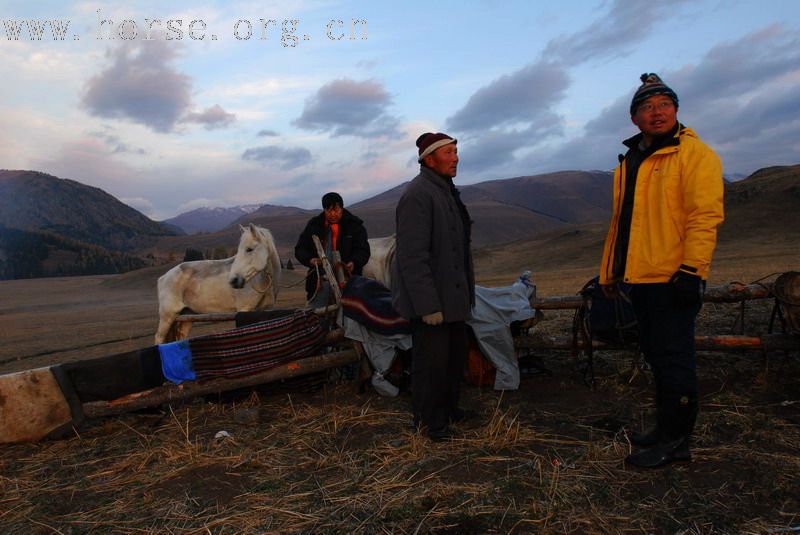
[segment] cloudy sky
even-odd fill
[[[157,220],[198,207],[266,203],[316,208],[324,191],[339,190],[349,205],[412,178],[417,173],[415,138],[424,131],[445,131],[459,139],[461,184],[569,169],[612,169],[621,150],[620,140],[636,133],[627,111],[642,72],[658,72],[680,97],[679,118],[721,154],[727,176],[746,175],[764,166],[800,163],[800,3],[796,0],[619,0],[382,2],[322,0],[215,2],[59,2],[16,0],[0,3],[0,168],[38,170],[101,188]]]

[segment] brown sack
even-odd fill
[[[0,443],[34,442],[73,421],[69,405],[49,367],[36,369],[4,375],[0,375]]]

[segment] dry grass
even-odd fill
[[[607,356],[596,390],[585,389],[569,365],[558,365],[555,378],[527,378],[520,391],[501,394],[465,386],[465,404],[478,410],[481,417],[456,428],[456,440],[438,445],[411,431],[408,398],[389,399],[356,394],[353,383],[329,385],[315,394],[252,394],[238,402],[216,403],[199,400],[154,414],[136,414],[103,420],[73,439],[4,447],[0,473],[0,525],[6,533],[621,533],[759,533],[800,524],[798,401],[775,398],[775,390],[790,387],[781,380],[797,363],[779,359],[770,376],[771,389],[754,389],[751,378],[759,366],[746,356],[727,361],[738,370],[717,380],[719,389],[706,392],[697,434],[694,463],[649,473],[626,469],[621,460],[631,450],[621,424],[639,420],[639,405],[649,408],[646,383],[626,385],[626,366]],[[223,429],[231,436],[214,438]]]
[[[12,534],[45,533],[216,533],[458,533],[779,533],[800,526],[800,410],[797,355],[772,354],[765,362],[758,353],[700,355],[699,364],[702,397],[692,464],[645,472],[626,468],[622,460],[631,449],[624,429],[649,423],[653,406],[649,374],[644,370],[633,376],[629,351],[597,353],[597,386],[590,390],[582,383],[582,361],[563,352],[538,353],[554,375],[524,377],[519,391],[501,393],[464,385],[463,406],[477,410],[479,417],[456,427],[455,441],[436,444],[411,431],[410,397],[382,398],[372,391],[360,395],[354,382],[327,384],[315,393],[288,392],[275,384],[224,402],[201,399],[153,411],[95,421],[71,439],[0,447],[0,532]],[[103,344],[103,338],[126,338],[131,349],[149,343],[155,323],[151,282],[131,276],[1,282],[0,308],[5,324],[3,358],[22,357],[3,364],[4,372],[15,366],[110,353],[118,342]],[[536,271],[540,294],[572,293],[593,274],[590,267]],[[740,311],[736,305],[706,306],[699,321],[699,332],[730,333]],[[768,303],[749,305],[745,317],[746,333],[765,332],[770,310]],[[571,312],[550,313],[537,328],[555,335],[567,331]],[[495,277],[480,276],[486,286],[510,283],[523,258]],[[757,274],[734,275],[733,258],[716,267],[733,280],[755,280]],[[288,307],[302,297],[298,290],[286,290],[279,303]],[[128,322],[111,322],[117,313],[127,313]],[[760,275],[769,274],[773,265],[762,261]],[[748,258],[740,265],[755,269]],[[36,356],[42,349],[59,352]],[[215,438],[224,429],[230,437]],[[89,348],[79,349],[81,337]]]

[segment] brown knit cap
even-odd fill
[[[456,144],[457,140],[446,134],[442,133],[428,133],[421,134],[416,141],[416,145],[419,153],[418,162],[421,163],[425,157],[437,149],[448,144]]]

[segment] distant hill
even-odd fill
[[[32,231],[44,231],[75,240],[100,246],[110,250],[131,251],[152,245],[159,237],[175,234],[175,231],[152,220],[100,189],[82,184],[73,180],[63,179],[40,172],[0,170],[0,225],[10,228]]]
[[[472,244],[476,247],[513,241],[569,224],[605,220],[610,216],[612,172],[563,171],[563,172],[488,181],[475,184],[458,186],[463,200],[475,222]],[[394,213],[395,207],[407,184],[403,183],[383,193],[353,205],[352,210],[365,220],[371,235],[379,236],[393,233],[395,228]]]
[[[161,237],[182,232],[153,221],[102,190],[40,172],[0,170],[0,278],[23,278],[68,275],[108,274],[138,269],[157,262],[152,255],[137,252],[150,247]]]
[[[798,239],[795,243],[799,261],[800,259],[800,165],[767,167],[759,170],[747,178],[726,185],[725,196],[725,213],[726,219],[720,230],[720,242],[740,242],[744,240],[767,241],[778,235],[792,234]]]
[[[203,207],[179,214],[179,215],[162,221],[162,223],[173,225],[188,234],[192,234],[202,232],[214,232],[222,229],[235,221],[241,217],[259,210],[260,205],[255,204],[230,207]]]
[[[743,263],[742,259],[750,258],[756,267],[764,256],[783,262],[792,269],[800,270],[800,165],[762,168],[745,179],[725,184],[725,220],[719,230],[717,248],[714,255],[714,262],[732,258],[741,265],[740,269],[743,274],[753,270]],[[477,262],[485,274],[501,269],[520,270],[525,269],[542,270],[586,268],[598,269],[608,223],[604,221],[594,223],[561,227],[530,238],[484,248],[475,254],[484,260]],[[714,263],[711,276],[715,276]]]
[[[610,215],[612,174],[607,172],[567,171],[543,175],[520,177],[459,186],[462,197],[474,221],[473,246],[477,248],[493,244],[500,244],[526,238],[571,224],[602,220],[606,221]],[[270,229],[277,242],[279,251],[284,259],[291,257],[294,245],[307,220],[319,211],[265,206],[257,211],[242,217],[237,223],[253,222]],[[345,207],[363,219],[371,237],[387,236],[395,231],[395,207],[406,186],[407,181],[373,197]],[[161,240],[158,247],[178,254],[187,248],[207,249],[223,244],[231,248],[237,243],[239,234],[238,227],[233,225],[218,232],[201,236],[174,237]]]
[[[545,217],[567,223],[579,223],[606,219],[610,214],[613,176],[612,172],[596,171],[562,171],[562,172],[487,181],[469,185],[458,185],[463,200],[469,206],[489,202],[523,208]],[[367,210],[394,209],[408,182],[406,182],[371,198],[354,204],[352,210]]]
[[[256,218],[273,217],[309,216],[319,213],[320,210],[310,210],[292,206],[285,206],[265,204],[260,206],[257,210],[240,219],[241,224],[245,224]]]
[[[479,191],[486,197],[500,203],[522,207],[547,217],[566,223],[583,223],[608,219],[611,210],[613,173],[600,171],[563,171],[540,175],[488,181],[464,187],[464,198],[466,202]]]

